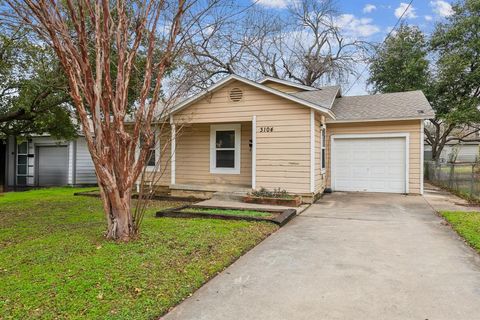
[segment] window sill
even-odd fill
[[[235,168],[231,169],[223,168],[211,168],[210,171],[211,174],[240,174],[240,169]]]

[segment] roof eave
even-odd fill
[[[378,118],[358,119],[346,119],[332,120],[326,122],[328,123],[341,123],[362,122],[373,122],[394,121],[398,121],[419,120],[427,120],[432,118],[432,116],[425,116],[421,117],[411,117],[391,118]]]

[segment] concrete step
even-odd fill
[[[224,200],[229,201],[227,200],[239,201],[243,200],[243,197],[249,192],[245,191],[217,191],[219,192],[215,192],[212,196],[212,199],[219,200]]]

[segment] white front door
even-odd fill
[[[407,137],[379,137],[343,138],[339,136],[332,139],[332,147],[333,151],[332,164],[332,186],[334,190],[341,191],[387,192],[390,193],[403,193],[407,192],[407,184],[406,171]]]

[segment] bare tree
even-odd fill
[[[465,124],[461,125],[455,124],[450,124],[446,123],[440,119],[429,119],[429,125],[426,125],[424,129],[425,135],[425,142],[432,147],[432,160],[438,161],[444,148],[448,144],[456,144],[472,142],[480,142],[480,126],[476,124]]]
[[[355,74],[356,63],[364,60],[371,46],[364,41],[349,38],[343,35],[339,21],[339,14],[331,0],[320,1],[316,0],[299,0],[291,3],[287,10],[281,13],[252,6],[246,9],[243,14],[225,18],[225,14],[219,15],[209,28],[201,35],[205,40],[195,42],[195,46],[189,46],[190,50],[185,65],[194,70],[193,75],[204,82],[218,79],[219,75],[234,73],[253,78],[264,76],[288,79],[309,86],[319,85],[324,83],[345,81],[350,74]]]
[[[252,68],[245,68],[243,61],[245,59],[246,49],[252,41],[250,33],[251,27],[245,22],[249,15],[247,14],[254,7],[254,3],[246,6],[238,4],[236,0],[210,11],[209,14],[209,21],[206,25],[203,21],[197,21],[195,29],[199,31],[194,36],[190,37],[182,56],[182,66],[178,71],[189,75],[181,78],[188,78],[188,86],[204,89],[223,76],[230,74],[239,74],[246,75]]]
[[[186,11],[193,5],[185,0],[171,1],[153,1],[131,2],[124,0],[109,1],[71,0],[62,1],[6,0],[15,13],[54,50],[68,78],[70,93],[80,121],[95,168],[108,226],[106,238],[128,241],[139,232],[139,225],[134,220],[131,209],[132,188],[143,169],[153,141],[154,129],[152,124],[155,118],[162,118],[164,110],[158,113],[157,107],[161,98],[162,80],[174,61],[183,19]],[[145,72],[139,95],[135,101],[134,116],[135,120],[129,128],[125,121],[131,106],[128,102],[128,91],[130,79],[139,55],[144,56]],[[145,142],[138,146],[140,138]]]
[[[286,77],[308,86],[314,86],[320,79],[329,82],[334,79],[340,82],[345,80],[350,74],[354,74],[356,63],[363,59],[362,53],[369,46],[366,42],[354,39],[349,39],[343,35],[337,22],[338,13],[331,0],[320,1],[312,0],[304,0],[293,3],[289,9],[296,24],[293,30],[283,35],[284,41],[278,41],[282,59],[281,68]]]

